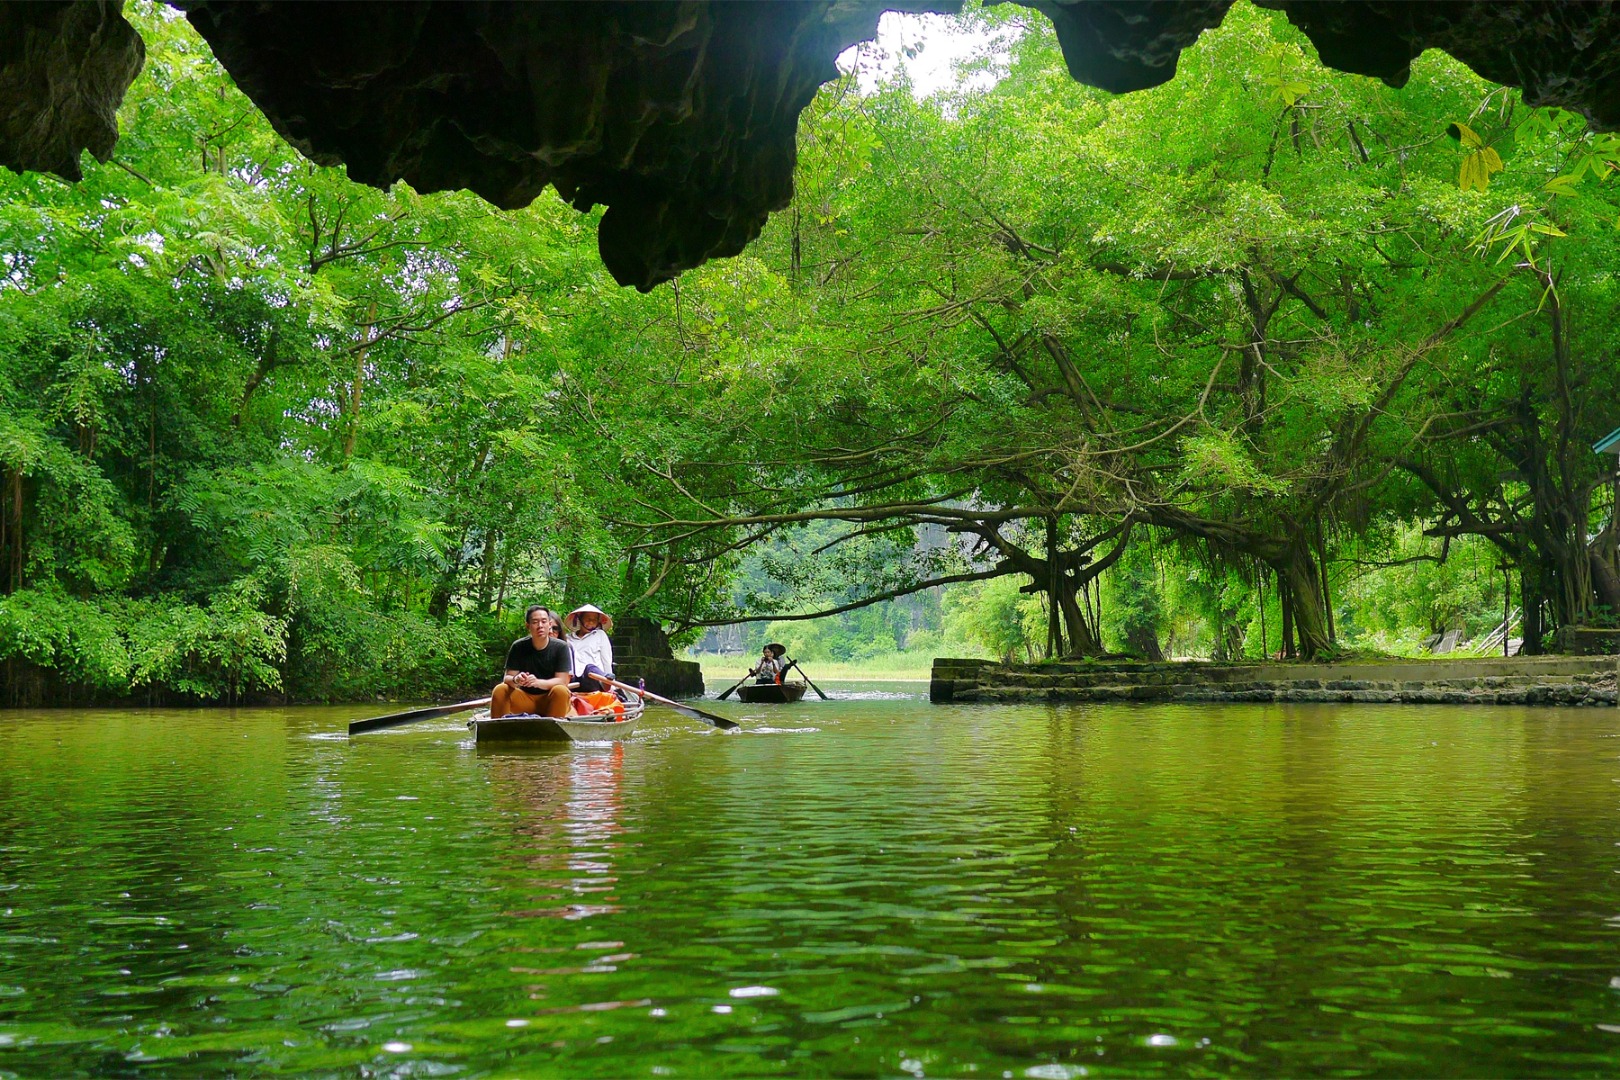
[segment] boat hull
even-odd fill
[[[476,742],[582,742],[619,741],[628,737],[638,726],[645,707],[643,700],[635,698],[626,704],[622,714],[605,713],[600,719],[581,717],[555,718],[524,714],[515,714],[493,719],[487,715],[476,716],[468,721],[468,727],[473,730]]]
[[[639,724],[639,718],[615,722],[566,719],[519,715],[499,718],[476,718],[468,722],[477,742],[530,741],[572,742],[577,741],[619,741],[629,736]]]
[[[781,684],[752,684],[739,687],[737,692],[740,700],[744,703],[753,704],[781,704],[798,702],[803,698],[807,688],[804,683],[785,683]]]

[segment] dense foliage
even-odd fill
[[[777,528],[811,516],[855,522],[854,536],[901,522],[932,523],[971,539],[958,570],[1018,574],[1047,598],[1046,652],[1159,651],[1145,631],[1199,641],[1201,655],[1332,653],[1339,642],[1391,633],[1383,591],[1456,576],[1428,571],[1462,554],[1474,573],[1405,632],[1484,628],[1493,568],[1471,554],[1487,543],[1513,574],[1527,648],[1539,648],[1546,625],[1605,620],[1620,605],[1606,464],[1589,446],[1616,422],[1617,377],[1610,320],[1615,209],[1606,189],[1617,145],[1564,115],[1532,112],[1445,58],[1429,57],[1403,91],[1324,71],[1282,21],[1245,9],[1187,54],[1172,84],[1117,100],[1067,84],[1049,36],[1029,27],[995,89],[915,102],[902,86],[869,98],[832,95],[806,127],[807,150],[837,143],[839,185],[801,184],[801,202],[762,242],[824,329],[815,351],[840,352],[862,389],[843,402],[802,401],[805,449],[760,454],[789,464],[724,524],[696,498],[655,535],[684,537],[699,526]],[[1145,542],[1174,573],[1145,576],[1132,547]],[[1383,562],[1405,567],[1380,590],[1359,577]],[[912,581],[966,576],[914,565]],[[1410,549],[1414,525],[1431,541]]]
[[[377,192],[304,160],[273,133],[179,18],[138,9],[150,56],[123,109],[117,158],[72,186],[35,174],[0,179],[0,660],[94,694],[169,693],[212,699],[275,691],[306,698],[436,694],[486,680],[524,602],[594,603],[692,632],[753,617],[813,655],[858,658],[895,650],[982,648],[1001,655],[1329,653],[1346,643],[1405,649],[1426,634],[1499,622],[1505,565],[1530,649],[1554,626],[1608,620],[1620,607],[1609,475],[1589,444],[1620,422],[1620,365],[1614,362],[1615,142],[1563,114],[1532,111],[1443,56],[1424,57],[1404,90],[1326,71],[1282,18],[1244,7],[1187,53],[1173,82],[1118,99],[1069,81],[1048,28],[1026,12],[974,15],[1013,42],[991,87],[916,100],[903,80],[864,94],[849,77],[829,85],[803,120],[796,199],[749,252],[643,296],[615,288],[595,260],[594,221],[551,198],[502,214],[472,196]]]

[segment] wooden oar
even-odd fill
[[[736,691],[750,675],[746,675],[720,694],[717,700],[725,700],[735,691]]]
[[[823,700],[830,700],[828,696],[817,687],[799,665],[796,660],[789,660],[788,669],[797,669],[804,678],[806,682],[818,695]]]
[[[700,719],[722,730],[733,730],[740,726],[735,722],[711,713],[688,706],[637,687],[615,680],[609,679],[610,684],[642,696],[671,708],[694,719]]]
[[[359,720],[349,724],[347,733],[351,736],[365,732],[388,728],[477,708],[491,703],[490,696],[451,705],[428,707]]]

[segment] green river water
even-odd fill
[[[0,713],[0,1075],[786,1076],[1435,1075],[1615,1075],[1620,1069],[1620,733],[1614,710],[1300,706],[931,706],[914,687],[846,688],[837,700],[786,707],[712,705],[745,723],[731,735],[655,710],[627,744],[490,751],[451,718],[349,739],[338,733],[366,708]]]

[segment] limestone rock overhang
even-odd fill
[[[382,188],[402,179],[421,192],[466,188],[505,209],[526,205],[550,184],[578,209],[606,205],[598,236],[602,261],[619,282],[645,290],[707,260],[737,254],[791,198],[797,120],[846,47],[872,36],[885,10],[952,12],[960,3],[856,0],[604,0],[600,2],[465,0],[317,4],[275,0],[175,0],[238,84],[286,139],[317,163],[346,166],[352,178]],[[1611,0],[1258,0],[1298,24],[1330,66],[1403,85],[1415,57],[1430,46],[1443,49],[1488,79],[1520,87],[1530,104],[1569,107],[1603,130],[1620,126],[1620,10]],[[82,151],[106,161],[117,138],[115,110],[142,63],[143,45],[115,0],[44,0],[0,5],[0,165],[78,178]],[[1019,0],[1051,17],[1072,76],[1115,93],[1147,88],[1172,78],[1179,53],[1224,17],[1233,0]]]

